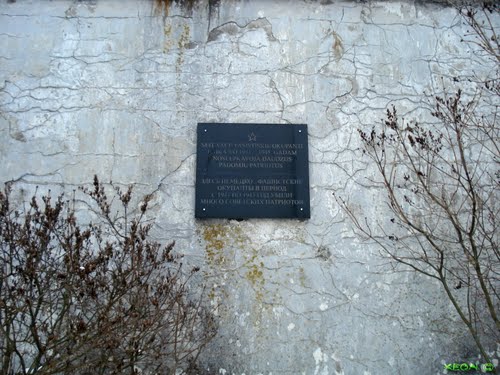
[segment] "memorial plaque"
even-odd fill
[[[195,214],[195,218],[310,218],[308,152],[308,142],[307,125],[269,124],[233,124],[199,123],[197,131],[197,152]]]

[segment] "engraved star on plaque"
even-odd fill
[[[251,141],[255,142],[256,140],[256,136],[253,132],[248,135],[249,141],[249,142],[253,142]]]

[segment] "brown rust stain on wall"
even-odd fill
[[[337,33],[333,32],[333,42],[332,49],[336,60],[339,61],[342,57],[344,53],[344,48],[343,43],[341,38]]]
[[[162,15],[165,17],[169,16],[168,15],[168,11],[170,4],[171,0],[154,0],[153,5],[153,14],[156,15]]]

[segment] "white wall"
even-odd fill
[[[0,8],[0,174],[2,182],[14,180],[16,186],[32,192],[34,186],[71,188],[91,181],[94,174],[123,185],[135,183],[144,194],[157,189],[154,206],[159,239],[176,239],[176,248],[201,266],[213,300],[219,302],[220,333],[201,360],[206,374],[325,374],[442,374],[443,363],[475,355],[475,347],[437,285],[413,273],[393,273],[376,248],[357,239],[332,196],[333,190],[357,203],[366,216],[384,215],[383,194],[375,189],[368,195],[360,186],[369,172],[358,150],[357,128],[370,128],[382,118],[388,105],[393,104],[407,117],[420,116],[426,106],[423,94],[441,90],[439,76],[449,77],[471,68],[475,57],[460,40],[465,29],[455,11],[437,4],[408,1],[366,2],[344,1],[248,1],[222,0],[219,5],[196,1],[193,8],[158,2],[126,0],[1,2]],[[194,220],[196,124],[200,122],[306,123],[309,127],[311,202],[311,219],[303,222],[294,220]]]

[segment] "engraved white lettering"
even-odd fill
[[[231,162],[219,162],[218,165],[219,167],[224,168],[248,168],[248,164],[247,163],[239,162],[229,163]]]
[[[283,164],[279,163],[249,163],[250,168],[283,168]]]
[[[301,200],[283,199],[274,199],[272,200],[265,200],[266,204],[273,205],[303,205],[305,201]]]

